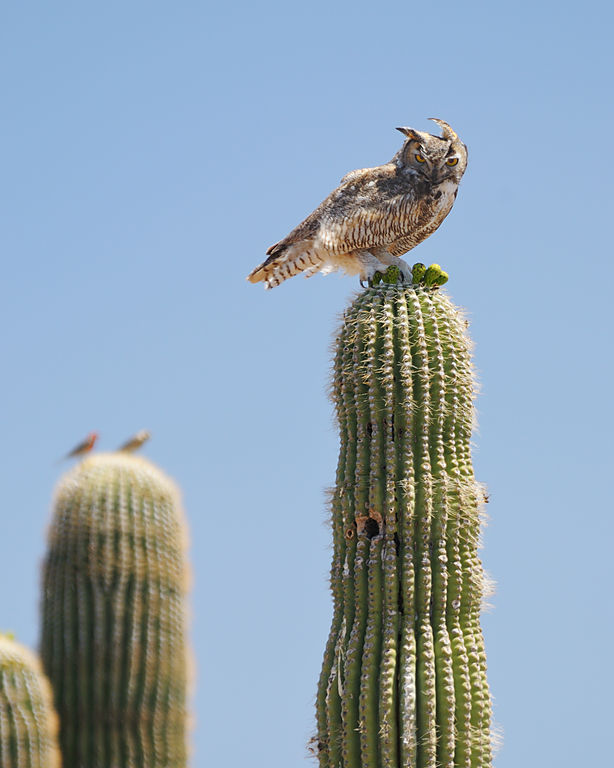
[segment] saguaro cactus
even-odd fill
[[[61,479],[57,489],[43,576],[42,660],[53,686],[61,727],[60,734],[64,768],[182,768],[186,765],[186,571],[185,550],[187,538],[176,487],[146,459],[123,454],[99,454],[86,459]]]
[[[0,767],[5,768],[60,768],[60,755],[57,738],[58,724],[53,704],[51,689],[37,657],[31,652],[7,636],[0,634]]]
[[[384,285],[366,290],[346,311],[336,345],[332,391],[340,430],[340,453],[332,506],[334,549],[331,577],[334,613],[317,695],[318,752],[321,768],[485,768],[491,765],[490,702],[479,613],[484,589],[483,569],[477,554],[480,524],[478,510],[484,494],[474,479],[470,452],[474,391],[470,346],[462,317],[444,294],[422,287]]]

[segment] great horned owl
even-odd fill
[[[264,281],[266,289],[275,287],[288,278],[302,272],[308,277],[319,271],[326,273],[340,269],[349,274],[359,274],[361,281],[370,279],[377,270],[385,271],[390,264],[397,264],[406,279],[410,273],[408,266],[400,257],[434,232],[451,210],[467,163],[467,149],[452,128],[443,120],[433,119],[443,131],[441,137],[405,127],[397,129],[407,137],[402,147],[389,163],[377,167],[355,170],[344,176],[339,185],[308,217],[283,239],[266,250],[268,258],[247,277],[253,283]]]

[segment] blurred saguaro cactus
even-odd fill
[[[53,705],[53,698],[49,683],[43,672],[39,659],[30,651],[6,635],[0,634],[0,768],[60,768],[61,762],[58,744],[58,720]]]
[[[84,460],[62,478],[57,487],[43,572],[41,649],[44,666],[50,679],[61,724],[60,737],[64,768],[183,768],[187,763],[186,731],[187,713],[186,690],[188,682],[186,621],[187,566],[186,561],[187,534],[176,486],[148,460],[123,453],[93,455]]]
[[[321,768],[487,768],[492,762],[490,730],[491,708],[483,640],[479,617],[486,579],[477,553],[483,490],[475,481],[471,458],[470,443],[474,414],[474,381],[469,340],[463,318],[445,295],[425,286],[381,285],[363,292],[346,311],[336,343],[333,378],[333,395],[340,431],[340,453],[332,505],[334,553],[331,573],[334,613],[317,695],[317,742]]]

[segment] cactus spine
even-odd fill
[[[99,454],[86,459],[61,479],[57,489],[43,573],[43,595],[42,658],[53,687],[61,725],[60,739],[65,768],[183,768],[186,764],[186,700],[187,670],[185,597],[187,586],[185,552],[187,538],[176,486],[146,459],[123,454]]]
[[[60,755],[57,738],[58,725],[50,685],[43,673],[39,660],[28,650],[5,635],[0,635],[0,767],[5,768],[60,768]]]
[[[334,357],[333,395],[340,431],[340,453],[332,505],[334,551],[331,575],[334,612],[316,699],[320,768],[486,768],[492,764],[490,732],[491,707],[479,613],[484,590],[484,573],[477,553],[480,523],[478,509],[484,495],[474,478],[470,452],[474,390],[470,345],[462,318],[444,294],[419,287],[383,285],[367,290],[346,310]]]

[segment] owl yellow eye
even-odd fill
[[[449,166],[455,166],[458,162],[458,158],[456,157],[454,157],[447,160],[446,161],[446,165]]]
[[[415,156],[416,161],[420,163],[424,163],[425,162],[425,158],[419,153],[416,153]]]

